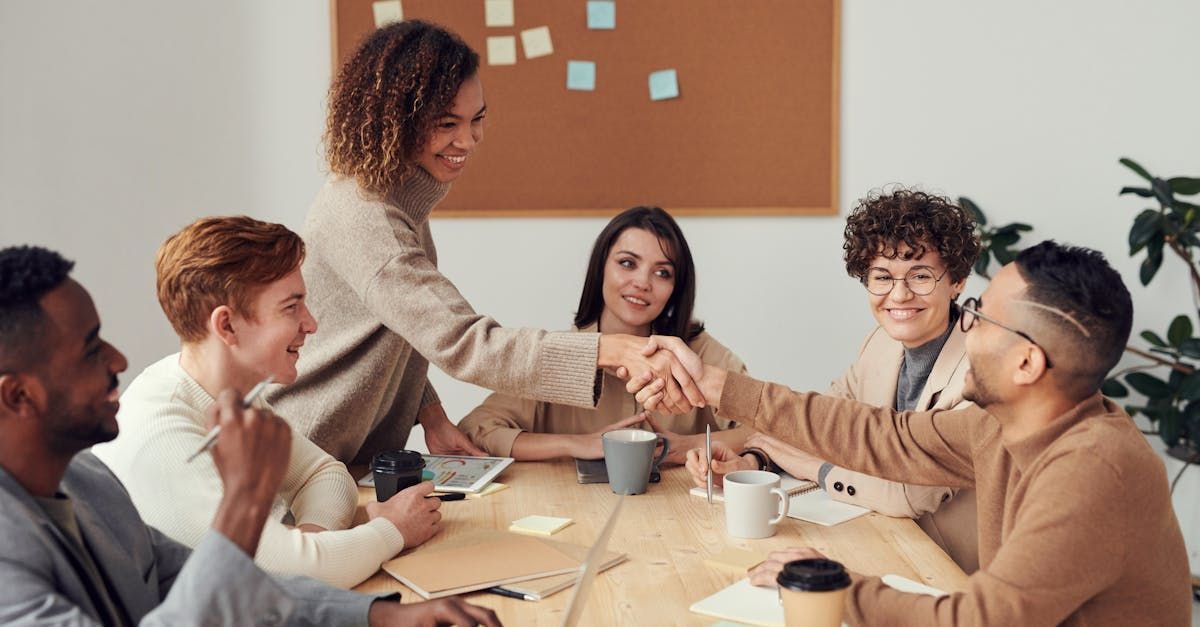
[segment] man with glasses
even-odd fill
[[[963,396],[977,403],[975,408],[942,412],[902,413],[790,389],[707,367],[700,383],[708,403],[725,416],[840,464],[895,480],[977,488],[980,569],[969,578],[967,588],[942,597],[908,594],[887,588],[878,578],[856,576],[846,600],[846,621],[853,625],[1188,625],[1191,615],[1189,569],[1183,539],[1171,503],[1164,467],[1126,412],[1100,395],[1099,386],[1121,355],[1131,328],[1132,303],[1120,276],[1097,252],[1047,241],[1024,251],[997,274],[980,299],[964,303],[962,320],[970,365]],[[777,552],[750,577],[755,584],[770,585],[782,561],[820,555],[809,548]],[[658,399],[660,383],[641,379],[629,382],[649,410]],[[682,354],[666,337],[653,342]]]

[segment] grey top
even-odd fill
[[[903,361],[898,376],[895,404],[895,409],[902,411],[910,411],[916,408],[928,378],[943,347],[949,337],[958,317],[957,307],[951,307],[949,323],[945,331],[938,337],[924,344],[914,348],[905,347]]]

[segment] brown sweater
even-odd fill
[[[429,213],[450,189],[420,170],[387,201],[370,198],[353,180],[333,175],[319,193],[307,217],[304,232],[308,252],[302,270],[308,289],[308,303],[319,324],[318,332],[309,337],[301,352],[298,381],[271,394],[270,403],[298,430],[335,457],[348,464],[365,464],[378,451],[404,448],[420,409],[439,401],[426,376],[430,362],[460,380],[518,396],[587,407],[594,406],[598,335],[505,328],[491,318],[477,313],[436,266],[436,254],[428,223]]]
[[[803,394],[730,372],[721,397],[720,414],[846,466],[898,481],[977,488],[980,569],[969,578],[967,590],[939,598],[896,592],[874,577],[856,577],[846,601],[846,621],[853,625],[1073,625],[1106,626],[1150,625],[1187,626],[1191,615],[1189,574],[1185,544],[1171,504],[1164,467],[1127,414],[1098,394],[1085,400],[1041,431],[1017,443],[1004,444],[997,421],[977,406],[957,411],[905,413],[810,393]]]
[[[581,434],[592,432],[641,411],[634,396],[625,390],[625,382],[605,372],[600,396],[595,408],[582,408],[518,398],[507,394],[494,393],[459,422],[459,427],[477,445],[492,455],[510,456],[513,444],[519,434],[525,431],[537,433]],[[706,424],[717,430],[734,427],[731,421],[715,416],[711,408],[700,408],[684,414],[654,418],[663,429],[682,434],[702,433]],[[745,372],[745,365],[736,355],[706,332],[694,337],[689,346],[705,363],[733,372]],[[576,332],[595,334],[597,325],[591,325]]]

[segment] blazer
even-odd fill
[[[977,516],[974,490],[898,483],[834,466],[824,477],[823,486],[833,499],[862,506],[886,515],[914,518],[924,531],[968,574],[979,569]],[[894,408],[899,375],[904,355],[902,343],[890,337],[880,326],[865,339],[857,360],[830,388],[829,395],[857,400],[878,407]],[[965,375],[969,368],[965,350],[965,333],[955,325],[937,357],[914,411],[954,409],[972,405],[961,397]]]
[[[254,565],[253,560],[220,533],[210,531],[193,551],[144,524],[118,479],[89,451],[74,457],[58,489],[73,501],[79,529],[108,585],[118,616],[107,616],[96,596],[107,584],[85,574],[81,546],[58,527],[37,502],[6,470],[0,471],[0,625],[126,625],[365,625],[372,597],[334,588],[307,578],[272,578]]]

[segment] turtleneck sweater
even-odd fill
[[[350,464],[366,464],[376,452],[404,448],[420,410],[439,401],[426,376],[430,362],[457,379],[515,396],[582,407],[594,407],[599,335],[503,327],[492,318],[475,312],[453,283],[438,270],[436,252],[429,227],[429,214],[450,188],[418,167],[400,188],[385,198],[373,197],[350,178],[332,175],[318,194],[303,228],[308,253],[302,268],[308,291],[308,305],[320,325],[301,350],[298,381],[269,395],[270,401],[295,428],[338,459]]]

